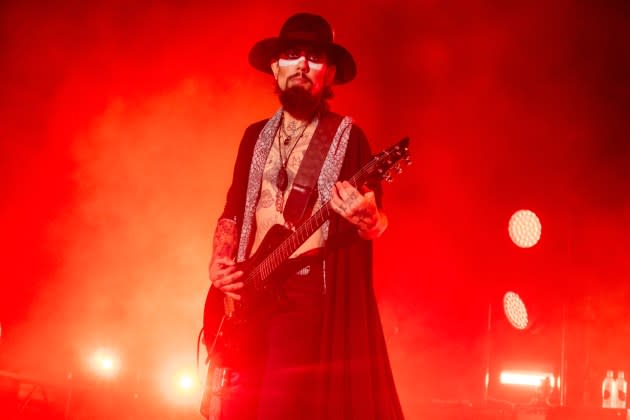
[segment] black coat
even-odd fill
[[[356,228],[334,213],[330,220],[326,259],[326,298],[321,353],[320,391],[318,397],[321,411],[316,417],[328,420],[354,419],[367,420],[395,420],[404,418],[402,412],[392,375],[373,287],[372,266],[372,242],[361,239],[358,235]],[[236,220],[240,232],[244,210],[250,164],[257,139],[267,120],[250,125],[246,130],[240,144],[231,185],[222,217]],[[362,130],[353,124],[339,180],[349,179],[372,158],[370,146]],[[381,199],[380,182],[369,186],[375,190],[379,207]]]

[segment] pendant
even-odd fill
[[[283,192],[279,190],[276,193],[276,200],[275,204],[276,210],[278,213],[283,213],[283,203],[284,201]]]
[[[285,167],[281,166],[278,172],[276,181],[276,185],[278,189],[283,193],[286,189],[288,185],[288,175]]]

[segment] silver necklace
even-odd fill
[[[295,142],[286,157],[287,158],[283,158],[281,140],[281,134],[278,132],[278,143],[280,162],[280,167],[276,179],[276,186],[278,190],[276,196],[276,208],[278,212],[282,213],[283,210],[284,194],[288,186],[288,176],[287,167],[288,161],[294,150],[302,138],[309,124],[310,123],[305,124]],[[288,137],[282,142],[286,145],[290,144],[291,139]],[[284,125],[282,130],[284,133]]]

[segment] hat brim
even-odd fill
[[[328,54],[331,61],[336,67],[335,79],[334,80],[336,84],[343,84],[349,82],[355,78],[357,70],[355,61],[349,51],[340,45],[333,43],[325,45]],[[256,69],[272,75],[271,62],[278,56],[282,42],[278,37],[264,39],[256,43],[249,52],[249,63]]]

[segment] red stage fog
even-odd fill
[[[8,1],[0,5],[0,161],[1,275],[0,302],[0,418],[104,419],[109,418],[198,418],[205,351],[197,367],[197,337],[202,321],[214,229],[224,203],[240,138],[248,124],[271,116],[279,106],[272,78],[251,68],[246,57],[255,41],[275,35],[287,16],[302,10],[325,15],[358,63],[358,76],[351,84],[334,87],[333,111],[351,115],[367,134],[375,153],[410,135],[412,164],[384,188],[384,206],[389,218],[389,229],[375,243],[375,287],[396,385],[406,418],[491,418],[498,411],[544,403],[551,419],[571,410],[576,419],[601,407],[601,386],[607,370],[630,371],[630,320],[627,302],[630,295],[630,150],[627,131],[630,91],[629,2],[564,0],[559,2],[437,1],[259,2],[239,0],[228,2],[71,2]],[[552,374],[555,392],[546,401],[540,388],[501,383],[502,372]],[[503,296],[510,290],[522,297],[531,327],[514,329],[503,310]]]

